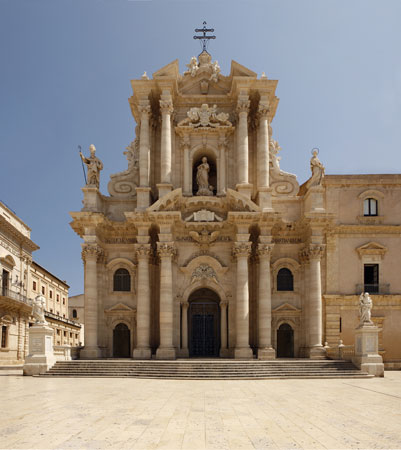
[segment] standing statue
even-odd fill
[[[318,151],[319,150],[315,149],[313,151],[313,155],[310,161],[310,167],[312,172],[312,176],[311,177],[308,181],[306,185],[307,190],[308,188],[315,186],[320,186],[324,177],[325,173],[325,169],[318,157]]]
[[[209,175],[210,167],[207,161],[207,157],[202,157],[202,163],[197,167],[197,171],[196,180],[198,186],[198,190],[196,195],[203,196],[208,196],[213,195],[213,186],[209,186]]]
[[[367,323],[372,325],[371,316],[371,311],[373,304],[371,297],[370,298],[369,293],[366,292],[361,294],[359,298],[360,304],[359,303],[360,321],[360,326],[362,326]]]
[[[80,151],[81,160],[87,165],[87,186],[95,186],[99,189],[100,172],[103,168],[103,164],[100,159],[95,156],[96,149],[93,144],[89,146],[90,154],[90,158],[85,157]]]
[[[39,295],[34,299],[33,304],[32,311],[32,315],[35,321],[35,324],[42,325],[46,325],[48,324],[46,320],[44,315],[46,303],[45,297],[43,295]]]
[[[218,61],[216,61],[212,63],[211,64],[212,73],[209,80],[211,81],[218,82],[219,75],[221,71]]]
[[[194,78],[197,73],[197,72],[199,69],[197,58],[194,55],[191,59],[189,64],[186,64],[186,67],[189,69],[183,73],[185,74],[183,75],[190,74]]]

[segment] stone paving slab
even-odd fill
[[[401,449],[401,372],[386,371],[385,378],[365,379],[285,380],[177,380],[54,378],[26,377],[2,371],[4,376],[0,376],[0,448],[7,449],[252,449]]]

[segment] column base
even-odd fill
[[[156,185],[158,189],[159,195],[159,199],[161,198],[172,191],[172,184],[166,183],[161,183]]]
[[[263,360],[271,360],[276,358],[276,350],[271,347],[269,348],[259,348],[257,354],[258,359]]]
[[[244,347],[242,348],[235,348],[234,353],[234,358],[237,359],[253,359],[253,353],[251,348],[249,347]]]
[[[137,200],[137,206],[136,210],[138,211],[142,211],[144,210],[150,206],[150,198],[151,188],[149,187],[138,187],[136,188]]]
[[[177,351],[177,357],[184,358],[189,358],[189,350],[187,349],[180,349],[178,350]]]
[[[149,348],[135,348],[133,352],[133,357],[134,359],[143,360],[151,359],[151,349]]]
[[[227,349],[220,349],[219,357],[220,356],[222,358],[228,358],[230,357],[230,353],[229,349],[225,348]]]
[[[100,348],[98,347],[89,347],[85,346],[80,352],[80,359],[98,359],[102,357],[102,353]]]
[[[156,352],[156,359],[159,360],[175,360],[176,358],[176,349],[173,347],[169,348],[165,347],[166,348],[161,348],[159,347]]]
[[[326,352],[323,346],[318,346],[314,347],[310,347],[308,353],[309,358],[312,359],[326,359]]]
[[[253,191],[253,185],[248,183],[239,183],[241,184],[237,184],[236,187],[237,192],[238,192],[243,195],[249,199],[251,199],[252,189]]]

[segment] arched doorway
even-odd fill
[[[123,323],[119,323],[113,330],[113,356],[116,357],[125,358],[130,357],[130,331],[127,325]]]
[[[277,358],[294,358],[294,332],[292,328],[289,324],[285,323],[281,324],[277,331]]]
[[[192,293],[189,298],[188,323],[189,349],[189,357],[218,357],[220,346],[220,319],[219,296],[213,291],[206,288],[202,288]]]

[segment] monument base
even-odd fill
[[[245,347],[243,348],[235,348],[234,353],[234,358],[237,359],[253,359],[253,353],[251,348],[249,347]]]
[[[26,358],[23,367],[23,374],[28,376],[45,374],[56,362],[53,350],[53,340],[54,330],[45,324],[36,324],[29,328],[29,354]]]
[[[382,358],[378,352],[378,337],[379,329],[372,323],[365,323],[355,330],[355,355],[352,359],[352,363],[359,369],[377,377],[384,377],[384,366]]]
[[[156,359],[159,360],[175,360],[176,358],[176,349],[173,347],[169,348],[158,348],[156,352]]]
[[[259,348],[257,352],[257,355],[258,359],[263,360],[271,360],[276,358],[276,354],[275,349],[271,348]]]
[[[139,360],[144,360],[151,359],[151,349],[149,348],[135,348],[133,352],[133,358]]]

